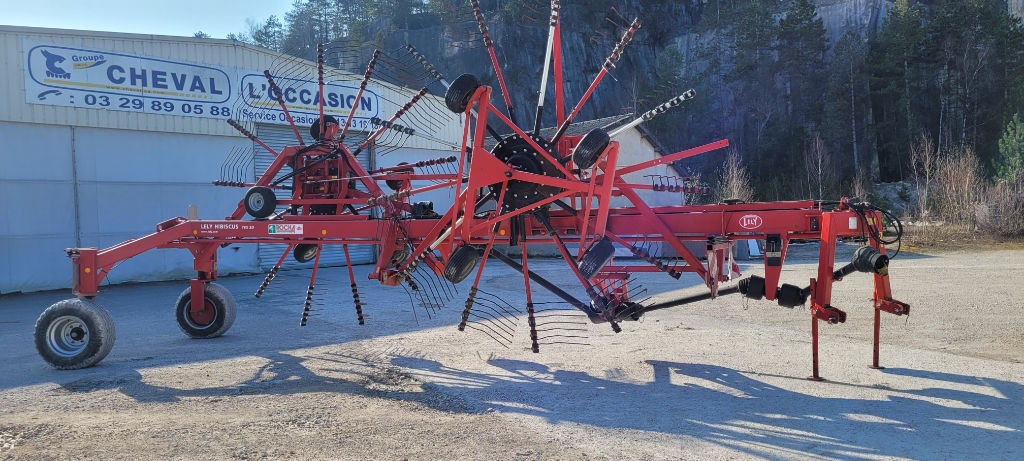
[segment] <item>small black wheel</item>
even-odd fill
[[[465,279],[473,270],[480,258],[480,254],[477,249],[469,245],[465,245],[454,251],[445,266],[443,274],[446,279],[453,283],[458,283]]]
[[[606,131],[600,128],[595,128],[582,137],[573,152],[572,157],[575,164],[582,169],[587,169],[594,165],[597,160],[607,147],[610,141],[610,136]]]
[[[471,74],[462,74],[451,83],[445,94],[445,104],[453,113],[464,113],[468,106],[470,98],[473,94],[481,85],[479,79]]]
[[[195,312],[191,311],[191,286],[181,293],[176,304],[176,319],[181,330],[191,338],[203,339],[221,336],[231,327],[236,317],[237,305],[233,295],[224,287],[215,283],[207,283],[204,287],[204,305],[202,310]]]
[[[297,244],[293,252],[293,258],[300,263],[305,263],[313,260],[319,251],[319,246],[315,244]]]
[[[402,246],[392,252],[389,261],[389,267],[397,267],[407,259],[408,259],[411,254],[410,249],[406,246]]]
[[[385,180],[386,185],[392,190],[396,192],[400,190],[403,182],[402,180]],[[396,173],[411,173],[414,171],[412,167],[400,170],[396,170]],[[406,162],[402,162],[397,165],[399,166],[408,164]]]
[[[625,301],[615,307],[614,316],[615,320],[620,321],[624,321],[631,320],[636,321],[644,314],[644,306],[638,303],[631,301]]]
[[[323,140],[325,133],[323,133],[320,127],[320,118],[318,117],[312,124],[309,131],[311,136],[314,140],[319,141]],[[337,125],[339,124],[338,120],[331,115],[324,115],[324,125],[332,124]]]
[[[247,191],[243,202],[247,213],[251,216],[258,219],[266,218],[274,213],[277,205],[277,199],[275,194],[272,189],[264,186],[254,186]]]
[[[35,324],[35,343],[38,351],[44,360],[57,369],[78,369],[90,367],[101,361],[111,350],[115,341],[116,331],[112,318],[107,310],[90,301],[81,299],[67,299],[53,304],[42,313]]]
[[[605,236],[587,250],[578,265],[579,271],[586,279],[590,279],[597,275],[600,270],[609,262],[614,255],[615,248],[609,238]]]

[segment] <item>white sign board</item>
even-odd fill
[[[379,99],[375,93],[366,89],[356,102],[359,87],[325,82],[323,102],[325,114],[333,115],[340,120],[346,119],[354,106],[355,113],[351,128],[360,131],[371,130],[370,119],[379,116]],[[287,124],[286,117],[265,76],[261,73],[242,75],[239,86],[242,90],[244,104],[234,116],[239,120],[249,120],[270,123]],[[301,126],[309,126],[319,115],[320,96],[317,82],[289,78],[275,77],[274,82],[277,86],[295,123]]]
[[[27,103],[96,109],[128,111],[150,114],[229,119],[287,125],[287,118],[262,72],[203,65],[106,51],[71,47],[25,40],[26,60],[25,82]],[[358,87],[331,82],[324,84],[324,113],[345,119],[354,106],[355,110],[352,128],[356,130],[370,130],[372,118],[380,118],[380,97],[368,88],[357,100]],[[299,126],[309,126],[319,114],[320,96],[316,82],[274,76],[291,117]]]

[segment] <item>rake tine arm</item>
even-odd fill
[[[300,322],[300,326],[306,326],[309,314],[311,310],[312,298],[319,266],[320,257],[322,253],[322,246],[318,244],[318,251],[317,251],[305,300],[302,314]]]
[[[414,106],[428,91],[426,87],[424,87],[408,102],[391,117],[387,122],[392,123],[398,119]],[[360,153],[373,142],[383,133],[389,129],[387,124],[381,124],[381,127],[379,128],[361,144],[356,149],[352,151],[351,155],[354,157]]]
[[[696,93],[693,89],[687,91],[646,112],[639,117],[620,127],[610,132],[609,137],[613,138],[629,129],[633,128],[644,122],[652,120],[653,118],[666,112],[670,109],[679,105],[688,100],[693,99]]]
[[[729,141],[725,139],[688,149],[648,161],[620,168],[616,172],[616,177],[622,177],[623,175],[660,165],[672,163],[684,159],[692,157],[729,146]]]
[[[380,50],[376,49],[373,54],[371,59],[365,72],[355,99],[355,101],[360,101],[366,87],[375,68],[375,66],[380,55]],[[350,127],[356,111],[358,104],[353,104],[353,105],[339,135],[339,139],[344,139]]]
[[[232,119],[228,119],[227,123],[249,139],[254,142],[258,144],[271,154],[276,157],[280,154],[253,134],[243,127],[236,121]]]
[[[347,244],[342,245],[345,258],[347,271],[350,279],[350,284],[357,317],[359,325],[364,325],[365,323],[364,316],[362,310],[362,305],[359,294],[357,285],[352,267],[349,249]]]
[[[420,53],[416,49],[413,45],[407,43],[406,47],[407,51],[412,55],[415,60],[420,63],[429,74],[437,81],[447,88],[451,85],[440,72]]]
[[[504,99],[509,117],[515,123],[516,117],[509,91],[506,85],[504,77],[497,59],[493,44],[481,10],[478,0],[470,0],[478,26],[483,38],[485,46],[487,49]],[[556,4],[557,0],[551,3]]]
[[[633,36],[640,27],[640,23],[639,19],[634,19],[630,26],[607,58],[601,70],[596,76],[582,98],[579,100],[566,119],[564,120],[550,140],[552,144],[556,144],[564,134],[568,127],[590,97],[602,79],[614,68],[624,49],[631,41]]]
[[[432,64],[429,63],[424,56],[420,53],[411,45],[407,45],[406,47],[409,52],[424,68],[427,72],[431,74],[433,78],[444,86],[446,90],[450,88],[451,83],[445,80],[444,76],[437,71]],[[484,123],[487,133],[491,135],[495,140],[499,142],[503,139],[499,133],[486,123],[484,119]],[[474,108],[469,111],[472,116],[477,116],[477,112]]]
[[[526,296],[526,305],[528,324],[530,329],[531,347],[532,352],[539,353],[538,333],[530,284],[530,272],[528,267],[527,246],[525,240],[522,245],[521,258],[522,271],[524,276],[524,285]]]
[[[270,283],[275,278],[288,254],[292,251],[296,244],[290,243],[280,257],[277,262],[270,271],[254,295],[256,298],[260,298]]]
[[[284,100],[282,92],[274,80],[269,70],[265,70],[264,75],[273,94],[275,99],[281,108],[292,131],[296,138],[300,146],[304,146],[305,144],[303,139],[297,128]]]
[[[480,260],[469,296],[468,295],[458,328],[459,332],[465,329],[479,286],[486,263],[493,248],[495,242],[498,235],[499,223],[495,227],[493,232],[481,256]]]
[[[320,42],[317,46],[317,57],[318,95],[323,95],[324,81],[324,45]],[[318,118],[320,126],[320,135],[316,137],[322,138],[325,131],[323,126],[324,120],[324,97],[318,97]]]

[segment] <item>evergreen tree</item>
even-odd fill
[[[815,5],[809,0],[798,0],[787,9],[778,24],[774,52],[777,57],[778,87],[782,99],[780,109],[780,144],[774,155],[784,164],[797,166],[809,158],[798,153],[812,145],[817,157],[828,152],[818,134],[811,140],[811,133],[817,133],[822,120],[823,100],[821,96],[827,89],[824,66],[827,43],[823,21],[818,17]],[[821,179],[834,177],[833,163],[817,162],[814,166],[817,190],[804,192],[798,187],[791,188],[790,194],[804,195],[808,192],[820,197],[824,183]],[[802,184],[794,179],[794,184]]]
[[[821,95],[825,90],[823,82],[825,53],[827,46],[823,21],[818,17],[815,5],[809,0],[797,0],[779,23],[775,48],[777,55],[780,78],[783,94],[788,101],[786,113],[791,129],[802,126],[812,130],[821,121],[822,101]]]
[[[258,26],[255,25],[251,26],[249,34],[255,44],[276,51],[281,51],[282,43],[284,39],[284,26],[275,15],[271,15],[268,19]]]
[[[999,155],[996,160],[995,169],[999,179],[1012,181],[1024,176],[1024,123],[1020,118],[1019,114],[1015,114],[1005,129],[1002,136],[998,141]]]
[[[292,55],[311,60],[316,60],[317,45],[327,43],[346,37],[359,30],[366,18],[363,2],[357,2],[322,0],[296,0],[292,10],[285,15],[287,30],[282,39],[282,50]]]
[[[891,8],[881,30],[871,39],[870,54],[872,107],[878,139],[877,148],[881,180],[890,181],[904,179],[909,158],[908,154],[917,136],[923,127],[919,119],[919,114],[915,107],[925,86],[926,75],[925,58],[921,53],[926,36],[924,25],[924,10],[919,4],[912,4],[907,0],[897,0]]]
[[[742,144],[750,148],[741,149],[760,157],[767,137],[770,133],[769,128],[773,123],[777,123],[780,111],[779,94],[776,90],[777,69],[773,49],[776,38],[776,24],[767,1],[754,0],[736,9],[733,15],[732,31],[729,52],[733,66],[725,76],[725,82],[732,87],[737,99],[736,103],[744,111],[738,115],[742,118],[743,127]]]
[[[865,67],[868,49],[865,40],[851,29],[841,37],[833,48],[832,56],[828,68],[828,87],[822,128],[831,151],[836,153],[835,158],[840,180],[854,180],[859,174],[868,177],[877,176],[877,163],[873,162],[870,153],[868,138],[870,118],[868,113],[870,108],[868,77]],[[873,163],[875,168],[868,168]]]
[[[940,149],[957,146],[972,146],[984,162],[992,158],[997,150],[996,141],[1004,124],[1002,102],[1006,84],[1002,70],[1006,43],[1001,39],[1007,32],[1009,15],[1004,4],[998,7],[988,0],[966,0],[957,2],[946,2],[938,8],[928,26],[927,53],[935,64],[934,73],[935,78],[930,95],[934,102],[929,105],[938,107],[937,114],[927,119],[928,125],[935,130]]]

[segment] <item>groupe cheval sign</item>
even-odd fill
[[[122,53],[38,42],[25,39],[25,82],[27,103],[106,110],[130,111],[139,113],[253,121],[276,124],[287,124],[287,118],[261,72],[197,64]],[[325,113],[346,117],[355,106],[353,129],[368,129],[371,119],[379,116],[380,97],[368,88],[356,101],[358,87],[326,82],[322,96]],[[301,125],[309,125],[318,116],[321,96],[316,81],[274,78],[282,93],[281,97],[294,120]]]

